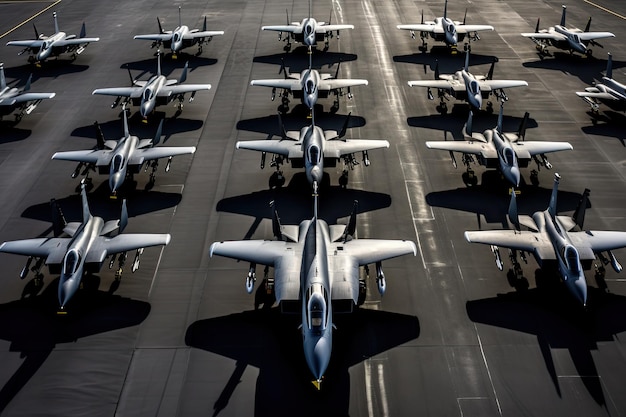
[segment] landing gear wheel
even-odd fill
[[[285,178],[282,172],[283,171],[276,171],[270,176],[269,181],[269,188],[272,189],[277,188],[281,188],[284,184],[285,182]]]

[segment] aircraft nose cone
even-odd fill
[[[111,174],[109,181],[109,183],[110,189],[112,193],[116,193],[118,191],[122,184],[124,179],[122,175],[120,173],[116,173],[112,175]]]
[[[153,107],[150,102],[143,102],[140,108],[140,113],[143,118],[146,119],[153,109]]]
[[[448,44],[451,45],[456,45],[458,41],[456,33],[447,33],[446,38]]]
[[[310,338],[305,341],[305,357],[309,368],[316,380],[321,380],[329,364],[331,351],[331,341],[326,337],[321,337],[319,338]]]
[[[515,166],[514,166],[512,167],[511,167],[508,173],[508,180],[517,187],[519,186],[521,176],[519,168]]]
[[[309,182],[311,183],[316,182],[319,184],[321,184],[323,173],[321,167],[317,166],[313,166],[310,171],[309,174]]]
[[[573,289],[574,294],[578,301],[582,303],[583,306],[586,306],[587,298],[587,286],[586,281],[584,277],[581,272],[581,276],[575,281]]]
[[[61,275],[59,283],[58,292],[58,299],[60,307],[63,308],[75,293],[78,287],[77,283],[77,279],[73,276]]]
[[[479,94],[477,94],[469,96],[470,105],[477,109],[480,110],[482,106],[482,96],[479,92]]]

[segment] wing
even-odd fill
[[[169,96],[173,94],[183,94],[203,90],[209,90],[212,86],[209,84],[181,84],[183,85],[164,86],[158,91],[158,96]]]
[[[98,247],[105,250],[108,255],[112,254],[135,250],[141,248],[163,245],[167,245],[171,241],[171,236],[168,234],[121,234],[112,238],[104,237],[98,237],[99,242],[94,243],[94,247]]]
[[[346,24],[321,24],[323,25],[318,25],[316,28],[316,33],[323,33],[333,31],[343,30],[350,29],[354,29],[354,25]]]
[[[251,85],[277,88],[293,90],[302,90],[302,86],[300,80],[290,79],[264,79],[260,80],[252,80],[250,84]]]
[[[488,158],[497,158],[497,154],[493,145],[484,142],[476,141],[430,141],[425,144],[430,149],[445,150],[477,155],[481,154]]]
[[[453,89],[451,82],[447,80],[419,80],[417,81],[408,81],[408,85],[411,87],[417,86],[418,87],[424,87],[431,88],[444,89],[450,91]]]
[[[522,33],[520,34],[524,37],[538,39],[545,39],[558,41],[562,41],[567,39],[565,36],[560,34],[556,32],[548,32],[542,33],[544,32],[540,33]]]
[[[298,25],[282,25],[264,26],[260,29],[264,30],[277,31],[282,32],[297,33],[301,33],[302,31],[302,27],[299,23]]]
[[[576,92],[576,94],[580,97],[586,97],[604,100],[619,100],[619,98],[608,93],[604,92],[596,91],[598,92],[590,91],[586,91],[584,92]]]
[[[215,242],[210,246],[210,256],[217,255],[243,261],[256,263],[273,267],[277,259],[284,256],[289,247],[293,247],[293,243],[281,241],[259,240],[245,240],[243,241]]]
[[[140,87],[119,87],[117,88],[104,88],[93,90],[92,94],[116,96],[120,96],[133,98],[137,98],[141,96],[142,88]]]
[[[384,140],[356,139],[344,140],[332,140],[324,142],[324,157],[339,158],[344,155],[348,155],[352,153],[367,151],[374,149],[389,148],[389,141]]]
[[[363,85],[368,85],[368,81],[364,79],[325,79],[320,81],[318,86],[318,90],[328,91],[337,89]]]
[[[195,39],[209,37],[215,36],[224,35],[224,31],[200,31],[198,32],[188,32],[184,35],[183,39],[189,40],[190,39]]]
[[[612,33],[610,32],[583,32],[577,34],[580,40],[585,41],[587,41],[596,39],[600,39],[614,37],[616,36]]]
[[[570,232],[568,234],[572,242],[576,246],[586,246],[591,248],[595,253],[599,252],[626,247],[626,232],[612,231],[584,231],[580,232]]]
[[[60,259],[62,259],[70,239],[68,238],[36,238],[34,239],[30,239],[11,241],[3,243],[0,247],[0,252],[10,253],[13,254],[38,257],[47,257],[60,254]]]
[[[439,26],[432,24],[405,24],[403,25],[397,25],[397,28],[402,30],[406,30],[435,33],[435,29]]]
[[[135,151],[130,159],[129,164],[134,165],[139,165],[146,161],[182,155],[195,153],[196,149],[195,147],[155,147],[153,148],[139,149]]]
[[[464,235],[466,240],[471,243],[478,243],[503,247],[512,249],[521,250],[533,253],[537,251],[542,253],[546,251],[553,251],[552,245],[548,238],[541,233],[526,231],[517,232],[513,230],[491,230],[487,231],[466,231]]]
[[[239,141],[235,144],[237,149],[245,149],[276,154],[282,155],[291,158],[302,158],[303,154],[300,142],[284,140],[257,140],[253,141]]]
[[[61,40],[54,42],[53,46],[56,47],[62,47],[72,45],[80,45],[99,41],[99,38],[73,38],[71,39],[67,39]]]
[[[512,142],[512,146],[516,152],[520,151],[524,151],[528,152],[531,156],[539,154],[561,151],[568,150],[572,150],[573,148],[571,144],[567,142],[550,142],[528,141],[519,141],[517,142]]]
[[[480,80],[479,83],[481,89],[486,90],[490,89],[494,90],[499,89],[525,86],[529,86],[527,82],[522,80]]]
[[[57,94],[53,93],[25,93],[18,96],[13,97],[13,102],[12,104],[23,102],[39,100],[46,99],[50,99],[52,98]]]
[[[171,40],[172,36],[171,32],[170,34],[164,33],[166,34],[153,34],[137,35],[133,37],[135,38],[133,39],[158,41],[163,42]]]
[[[84,150],[80,151],[74,151],[58,152],[53,155],[52,159],[58,160],[73,161],[95,164],[105,156],[111,153],[110,151],[94,150]]]
[[[374,263],[400,256],[410,254],[417,255],[417,249],[414,242],[406,240],[392,240],[370,239],[356,239],[343,243],[335,243],[334,246],[342,246],[345,254],[354,258],[360,266]]]
[[[495,27],[488,25],[457,25],[456,28],[457,33],[466,33],[482,31],[489,31],[487,30],[493,31]]]
[[[41,48],[42,44],[43,44],[43,40],[24,40],[20,41],[11,41],[7,42],[7,46],[18,46],[34,48]]]

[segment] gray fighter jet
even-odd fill
[[[19,110],[15,115],[16,122],[20,121],[25,114],[30,114],[42,100],[54,98],[55,93],[30,93],[32,74],[29,77],[26,84],[22,90],[15,88],[11,88],[7,86],[6,81],[3,64],[0,62],[0,121],[2,117],[11,113],[15,110]]]
[[[602,83],[595,83],[593,87],[587,87],[584,92],[577,92],[575,93],[591,106],[592,113],[599,113],[599,104],[602,103],[615,110],[626,111],[626,85],[612,79],[612,56],[609,52],[605,76],[602,79]]]
[[[55,33],[49,36],[45,36],[39,33],[34,25],[36,39],[32,40],[9,41],[6,45],[26,47],[18,55],[28,52],[29,56],[28,60],[32,63],[39,64],[52,56],[57,56],[63,53],[73,53],[72,57],[75,58],[85,50],[86,46],[90,43],[99,41],[99,38],[90,38],[86,37],[86,32],[85,23],[83,23],[79,37],[75,35],[68,35],[64,32],[60,32],[57,20],[57,13],[53,11]]]
[[[351,87],[363,85],[368,85],[368,81],[363,79],[338,79],[339,65],[334,76],[331,74],[321,74],[316,70],[312,68],[312,57],[310,54],[309,63],[309,68],[303,71],[299,74],[294,74],[288,73],[283,64],[280,72],[284,72],[284,79],[272,79],[252,80],[250,85],[263,86],[272,88],[272,93],[271,97],[273,102],[275,98],[277,88],[282,89],[282,104],[286,107],[289,103],[288,96],[290,92],[296,98],[300,98],[309,109],[313,109],[319,97],[324,98],[332,93],[337,97],[333,106],[334,111],[338,110],[339,106],[339,96],[344,94],[342,89],[346,88],[348,98],[352,99]]]
[[[324,131],[319,127],[315,125],[315,118],[312,110],[311,125],[303,127],[300,131],[286,131],[279,117],[282,140],[267,140],[239,141],[235,144],[237,149],[246,149],[262,152],[261,169],[265,166],[266,153],[273,154],[271,165],[276,167],[276,172],[271,178],[285,181],[280,168],[285,159],[292,162],[292,167],[304,167],[307,179],[312,186],[316,187],[321,184],[324,172],[324,166],[332,167],[336,166],[337,161],[343,158],[345,165],[341,181],[344,187],[347,183],[349,170],[359,163],[354,156],[355,153],[362,152],[365,167],[370,165],[368,154],[369,150],[389,147],[389,142],[385,140],[342,139],[346,133],[349,121],[349,114],[341,131]],[[277,186],[283,186],[281,182],[270,180],[270,187]]]
[[[200,90],[210,90],[211,84],[182,84],[186,81],[188,68],[187,62],[179,80],[171,79],[167,79],[161,73],[160,52],[157,56],[157,74],[152,76],[146,81],[142,81],[134,80],[129,69],[129,75],[131,79],[131,87],[102,88],[94,90],[91,94],[118,96],[111,106],[113,109],[119,104],[123,97],[125,97],[123,104],[124,108],[129,103],[140,106],[140,114],[146,122],[148,117],[153,112],[156,106],[165,105],[176,99],[179,100],[178,109],[182,110],[185,93],[191,93],[189,102],[193,101],[196,92]]]
[[[409,30],[412,38],[415,39],[415,32],[419,30],[422,43],[420,50],[426,53],[427,47],[426,41],[429,36],[436,41],[443,42],[449,47],[456,47],[458,42],[462,42],[467,35],[468,41],[464,46],[464,50],[471,50],[470,41],[475,41],[480,39],[478,31],[493,31],[494,27],[490,25],[467,25],[466,22],[467,9],[464,18],[462,22],[450,20],[447,16],[447,5],[448,1],[445,0],[444,11],[443,17],[438,17],[433,21],[424,22],[423,10],[420,24],[407,24],[397,25],[397,28],[403,30]]]
[[[545,55],[549,55],[548,46],[552,46],[564,50],[568,51],[572,54],[576,52],[590,57],[593,51],[587,47],[593,45],[602,46],[594,40],[598,39],[607,38],[616,36],[610,32],[589,32],[591,21],[590,17],[584,31],[577,28],[568,28],[565,26],[566,16],[566,6],[563,4],[560,24],[546,29],[539,29],[540,21],[538,17],[536,28],[534,33],[521,33],[522,36],[529,38],[536,44],[541,60]]]
[[[503,103],[501,103],[497,126],[480,134],[472,131],[472,124],[473,114],[470,110],[468,120],[463,130],[465,141],[427,141],[426,146],[430,149],[449,150],[455,169],[457,165],[453,152],[463,152],[463,162],[467,167],[468,173],[471,173],[470,164],[475,161],[471,155],[476,155],[478,163],[488,168],[498,168],[507,181],[515,187],[519,186],[520,178],[520,167],[526,167],[533,158],[539,167],[543,166],[549,169],[553,167],[545,157],[545,153],[574,149],[568,142],[551,142],[525,141],[525,134],[529,113],[525,113],[517,133],[505,133],[502,128],[503,110]],[[537,155],[541,156],[541,160],[537,159]],[[475,175],[468,177],[476,179]]]
[[[130,135],[126,113],[124,110],[124,136],[117,141],[111,140],[105,140],[97,123],[98,141],[96,149],[76,151],[57,152],[51,158],[57,160],[76,161],[80,163],[71,176],[75,178],[84,166],[84,172],[89,176],[89,171],[98,169],[99,174],[109,174],[109,186],[113,197],[116,197],[118,191],[122,186],[127,177],[140,172],[144,164],[151,166],[150,182],[153,183],[155,179],[155,173],[158,166],[158,158],[169,158],[164,171],[169,171],[173,156],[195,153],[196,147],[157,147],[161,137],[163,119],[160,123],[154,139],[143,139]]]
[[[430,88],[436,88],[440,102],[438,109],[443,114],[447,113],[447,95],[467,101],[472,108],[480,110],[482,106],[482,100],[488,98],[492,93],[500,100],[509,100],[504,92],[504,88],[527,86],[528,82],[521,80],[493,80],[493,73],[496,62],[493,62],[487,75],[485,76],[475,76],[469,72],[469,51],[467,51],[464,68],[458,71],[454,74],[439,74],[438,62],[435,69],[435,80],[408,81],[408,86],[428,87],[428,98],[432,101],[434,98]],[[488,102],[489,108],[491,108],[491,102]]]
[[[415,243],[407,240],[356,239],[356,209],[352,212],[348,225],[329,225],[317,217],[317,194],[314,192],[314,214],[312,219],[301,222],[299,226],[282,226],[275,211],[273,219],[273,229],[278,241],[250,240],[212,243],[209,256],[218,255],[251,263],[246,279],[246,291],[252,293],[256,276],[255,267],[259,264],[274,268],[273,290],[277,301],[285,311],[301,308],[304,357],[314,378],[313,382],[318,390],[330,360],[332,347],[333,307],[349,313],[364,301],[366,281],[360,279],[359,267],[375,264],[377,288],[382,296],[386,289],[386,281],[382,266],[383,260],[417,252]]]
[[[287,13],[287,25],[281,25],[262,26],[262,30],[279,31],[279,41],[283,40],[282,35],[285,31],[287,34],[284,40],[287,42],[287,50],[291,50],[291,41],[292,39],[309,47],[309,53],[312,47],[317,45],[317,42],[324,41],[324,51],[328,50],[329,46],[329,39],[333,37],[333,31],[336,31],[336,35],[339,40],[339,31],[346,29],[354,29],[354,26],[349,24],[331,24],[331,19],[327,22],[318,21],[312,17],[312,0],[309,0],[309,17],[303,19],[300,23],[296,22],[290,22],[288,12]]]
[[[469,242],[491,245],[491,249],[495,256],[497,267],[502,270],[503,264],[498,247],[505,247],[509,249],[515,271],[521,271],[517,257],[517,251],[521,251],[521,258],[526,261],[525,252],[532,253],[541,268],[556,267],[566,287],[581,304],[586,305],[587,299],[587,285],[583,271],[590,269],[597,255],[604,264],[609,262],[601,252],[607,252],[611,265],[617,273],[623,269],[611,251],[618,248],[626,247],[626,232],[612,231],[571,231],[583,227],[588,190],[583,194],[583,198],[573,217],[557,216],[557,195],[560,176],[556,173],[549,206],[545,211],[533,213],[533,217],[518,215],[515,192],[511,192],[511,199],[508,216],[511,223],[516,226],[514,230],[465,231],[465,239]],[[520,225],[527,227],[529,231],[520,231]]]
[[[207,44],[211,41],[213,36],[223,35],[225,31],[207,31],[207,21],[205,16],[202,30],[196,29],[191,29],[187,26],[182,24],[181,11],[181,5],[178,9],[179,15],[179,25],[172,31],[163,31],[159,18],[157,16],[157,21],[159,28],[159,34],[136,35],[133,39],[148,40],[153,41],[152,48],[159,47],[162,43],[166,49],[172,50],[172,58],[176,59],[178,53],[183,49],[198,44],[198,54],[202,53],[203,44]]]
[[[119,266],[115,278],[120,279],[128,251],[137,250],[131,269],[134,273],[139,267],[140,257],[145,247],[167,245],[172,237],[168,234],[121,234],[128,222],[128,216],[125,200],[122,205],[121,219],[105,222],[102,218],[91,215],[84,186],[81,192],[83,221],[66,223],[58,208],[53,209],[54,215],[59,215],[63,232],[70,237],[57,237],[60,232],[52,238],[48,237],[5,242],[0,247],[0,252],[29,256],[28,260],[20,275],[22,279],[26,277],[32,262],[36,258],[33,270],[36,274],[36,279],[43,279],[40,270],[44,263],[49,267],[50,273],[55,274],[60,273],[58,292],[58,299],[61,313],[63,313],[68,302],[78,289],[84,273],[98,273],[107,257],[113,255],[108,266],[113,267],[117,253],[119,253]],[[110,236],[115,230],[119,230],[115,236]]]

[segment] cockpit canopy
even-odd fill
[[[313,26],[311,23],[307,23],[304,27],[304,33],[307,37],[313,34],[314,32]]]
[[[327,307],[328,303],[328,297],[325,288],[320,284],[312,284],[309,288],[306,294],[307,320],[308,328],[319,333],[325,330],[328,324],[328,311]]]
[[[79,253],[76,249],[72,249],[67,252],[63,264],[63,275],[70,275],[74,274],[77,270],[80,264],[81,258]]]
[[[173,41],[175,42],[179,42],[180,40],[180,34],[177,32],[174,33]]]
[[[153,95],[152,89],[148,88],[144,91],[143,100],[144,98],[144,102],[145,101],[151,100]]]
[[[112,169],[114,172],[118,172],[123,168],[124,164],[124,158],[121,154],[117,154],[113,157],[112,164]]]
[[[508,166],[513,166],[515,165],[516,157],[514,150],[511,148],[504,148],[503,153],[503,157],[505,161]]]
[[[318,165],[321,161],[321,153],[319,148],[317,145],[313,145],[308,148],[307,153],[307,157],[309,161],[312,165]]]
[[[565,246],[562,254],[563,258],[568,270],[574,273],[578,274],[580,271],[580,261],[578,251],[572,246]]]
[[[478,81],[474,80],[472,80],[469,85],[469,88],[472,95],[475,95],[479,93],[480,92],[479,88],[479,84]]]
[[[305,84],[305,88],[306,94],[312,94],[315,92],[316,88],[316,86],[312,79],[311,81],[310,79],[308,80],[307,80]]]
[[[451,23],[448,23],[447,26],[447,31],[452,34],[454,34],[456,32],[455,27],[455,25]]]

